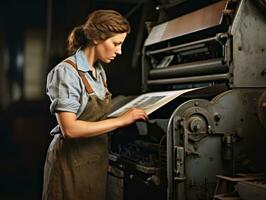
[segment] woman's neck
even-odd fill
[[[96,71],[95,64],[96,60],[95,55],[95,50],[93,46],[89,46],[91,47],[88,47],[83,50],[88,62],[88,63],[90,66],[93,73],[93,76],[96,77]]]

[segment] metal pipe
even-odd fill
[[[177,50],[175,51],[176,53],[178,49],[181,48],[187,47],[193,45],[198,45],[196,44],[204,43],[212,41],[217,41],[217,38],[215,37],[211,37],[209,38],[208,38],[196,41],[191,42],[184,44],[173,46],[169,47],[156,50],[152,51],[148,51],[147,50],[146,55],[151,55],[160,53],[168,51]]]
[[[175,65],[165,68],[157,69],[153,69],[149,71],[149,77],[152,79],[159,78],[163,78],[191,76],[203,75],[212,74],[226,73],[229,69],[228,66],[223,64],[222,59],[216,59],[212,60],[209,60],[183,64]]]
[[[181,78],[172,78],[164,79],[148,80],[147,83],[149,85],[156,85],[169,84],[186,83],[199,82],[214,81],[225,80],[229,79],[229,74],[227,73],[225,74],[218,74],[202,76],[197,76]]]

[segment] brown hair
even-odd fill
[[[83,25],[75,27],[69,35],[68,38],[68,50],[69,54],[74,54],[78,48],[83,48],[90,44],[91,40],[105,40],[117,34],[122,33],[129,33],[131,28],[128,21],[121,14],[116,11],[112,10],[96,10],[88,16],[86,21]]]

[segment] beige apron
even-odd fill
[[[48,149],[44,171],[43,200],[105,200],[106,190],[107,171],[108,161],[108,135],[106,134],[89,138],[71,139],[64,139],[61,134],[56,134],[53,139]],[[79,118],[80,120],[95,121],[105,119],[110,107],[111,94],[108,91],[104,100],[99,99],[96,95],[92,94],[90,99],[84,111]],[[86,88],[87,92],[91,93],[93,91],[83,73],[78,71]],[[65,60],[70,64],[77,69],[75,64],[69,60]]]

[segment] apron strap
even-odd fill
[[[91,86],[85,76],[85,73],[78,70],[77,65],[72,61],[68,59],[69,60],[65,60],[63,61],[71,65],[78,73],[81,78],[83,83],[85,86],[87,93],[92,93],[94,92]]]

